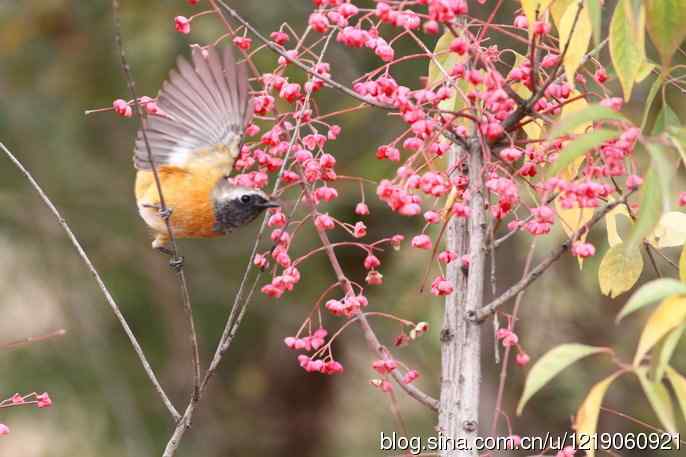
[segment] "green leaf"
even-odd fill
[[[655,413],[665,429],[671,433],[676,433],[676,424],[671,399],[669,393],[664,385],[660,382],[656,382],[650,381],[646,375],[646,370],[643,368],[637,368],[635,372],[639,380],[645,394]]]
[[[668,104],[665,103],[662,107],[655,121],[652,131],[652,135],[657,135],[663,132],[670,127],[679,127],[681,124],[680,120],[677,115]]]
[[[678,126],[672,126],[667,128],[667,135],[671,140],[674,146],[678,151],[683,161],[686,165],[686,129]]]
[[[642,308],[651,304],[662,300],[670,296],[680,294],[686,294],[686,284],[672,278],[661,278],[649,282],[640,287],[631,297],[621,310],[616,319],[617,323],[623,318],[632,313]]]
[[[608,348],[589,346],[575,343],[559,345],[549,351],[538,360],[532,367],[527,376],[524,389],[517,408],[517,414],[520,415],[524,407],[530,398],[550,381],[554,377],[567,367],[580,359],[593,354],[608,352]]]
[[[661,74],[660,76],[656,78],[651,87],[645,102],[645,106],[642,120],[641,125],[641,130],[643,131],[646,125],[651,109],[652,105],[657,94],[662,86],[664,79]]]
[[[644,328],[641,335],[633,362],[634,366],[638,367],[646,354],[656,344],[668,333],[680,325],[686,318],[686,297],[679,295],[665,298],[651,315]]]
[[[656,171],[659,184],[661,188],[662,206],[662,211],[669,211],[672,204],[670,196],[671,190],[671,182],[675,171],[675,167],[669,156],[670,150],[661,144],[655,143],[648,143],[647,148],[651,158],[651,165]]]
[[[574,161],[574,160],[606,142],[619,136],[619,132],[614,130],[599,129],[587,134],[582,135],[571,141],[561,150],[557,158],[547,171],[547,176],[551,177],[556,175]]]
[[[686,150],[686,128],[682,127],[678,125],[672,125],[667,128],[669,136],[680,146]]]
[[[627,246],[635,248],[653,229],[660,219],[662,212],[663,203],[662,198],[662,189],[655,167],[651,167],[648,171],[641,187],[641,196],[640,207],[637,219],[628,238]]]
[[[686,379],[679,373],[672,368],[667,366],[666,373],[667,377],[669,380],[679,404],[683,417],[686,418]]]
[[[616,297],[632,288],[640,277],[644,267],[643,259],[638,247],[631,248],[623,244],[618,244],[608,250],[601,261],[598,271],[598,278],[601,291],[604,295],[608,295],[612,298]]]
[[[588,11],[588,15],[591,23],[592,29],[592,33],[595,46],[598,46],[601,41],[602,12],[602,6],[600,0],[584,0],[585,9]]]
[[[648,33],[652,41],[660,54],[663,66],[667,67],[670,65],[672,57],[676,50],[686,37],[686,5],[683,0],[645,0],[647,24]]]
[[[616,6],[610,23],[609,38],[609,46],[612,63],[622,86],[625,102],[630,99],[632,90],[642,64],[645,60],[645,39],[644,35],[645,9],[642,5],[638,17],[633,17],[631,5],[628,0],[619,0]]]
[[[609,108],[599,105],[590,105],[582,110],[574,111],[563,117],[554,125],[549,134],[549,138],[552,139],[575,132],[577,128],[586,124],[603,120],[609,120],[628,121],[624,116]]]
[[[686,328],[686,324],[682,324],[667,335],[658,345],[655,351],[656,356],[651,359],[651,379],[656,382],[662,381],[665,371],[678,344]]]
[[[575,419],[574,428],[578,436],[592,436],[596,434],[598,418],[603,399],[611,383],[624,372],[618,371],[593,386],[577,412]],[[586,451],[586,457],[594,457],[595,453],[595,447],[590,445]]]

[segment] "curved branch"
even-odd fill
[[[626,202],[628,198],[634,191],[632,190],[626,194],[619,200],[609,203],[596,213],[593,218],[576,231],[573,236],[563,243],[533,269],[523,278],[498,297],[488,304],[478,310],[467,315],[467,319],[476,322],[482,322],[488,317],[496,312],[498,308],[506,303],[527,287],[534,281],[557,260],[561,257],[563,253],[571,247],[571,242],[595,225],[601,218],[615,207]]]

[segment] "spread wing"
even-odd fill
[[[207,161],[208,155],[221,154],[221,163],[230,170],[238,150],[244,128],[252,116],[252,105],[249,95],[245,66],[236,64],[230,48],[226,46],[221,53],[213,45],[202,49],[194,47],[192,53],[192,65],[182,57],[177,58],[177,69],[172,70],[159,93],[157,104],[164,114],[148,116],[146,134],[155,166],[170,165],[184,168],[200,155]],[[134,166],[140,170],[152,169],[141,127],[137,134],[134,153]]]

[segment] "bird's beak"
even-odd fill
[[[274,208],[280,207],[281,205],[278,201],[274,200],[269,200],[271,201],[267,201],[259,205],[260,207],[265,209]]]

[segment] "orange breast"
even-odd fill
[[[214,231],[215,221],[212,194],[213,189],[218,181],[223,175],[222,171],[213,167],[205,169],[195,168],[192,171],[170,166],[161,166],[158,171],[160,182],[166,205],[172,209],[170,223],[176,237],[183,238],[202,238],[222,236],[224,233]],[[145,221],[155,232],[164,234],[166,230],[164,223],[157,213],[157,209],[146,205],[159,206],[159,197],[152,172],[146,171],[138,171],[136,181],[135,193],[141,215]]]

